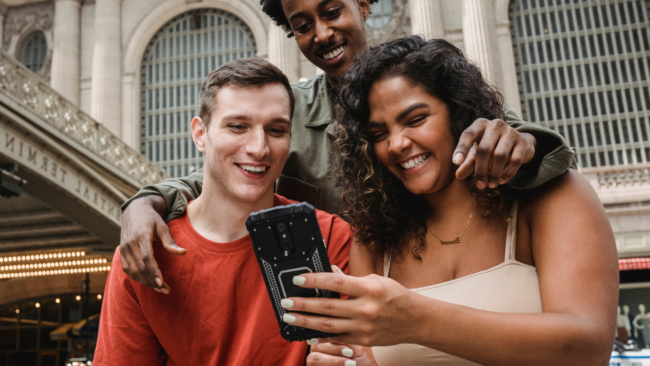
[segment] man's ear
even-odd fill
[[[363,18],[364,22],[367,21],[371,11],[370,8],[370,0],[357,0],[357,4],[359,8],[359,10]]]
[[[197,116],[192,119],[191,126],[191,130],[193,141],[197,148],[201,153],[205,154],[205,140],[207,137],[207,126],[203,120]]]

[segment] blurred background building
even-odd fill
[[[92,321],[85,325],[84,319],[99,312],[106,274],[119,239],[120,204],[142,185],[184,175],[202,167],[202,158],[191,141],[189,123],[196,113],[199,85],[211,70],[238,57],[261,57],[278,65],[293,82],[310,78],[321,72],[303,57],[292,39],[270,21],[255,0],[0,0],[0,169],[0,322],[0,365],[60,365],[72,356],[83,358]],[[650,307],[650,178],[650,26],[649,0],[378,0],[365,27],[372,45],[404,35],[420,34],[428,38],[444,38],[461,48],[505,97],[506,103],[527,120],[557,130],[576,149],[579,166],[600,196],[616,235],[621,270],[621,305],[629,305],[633,319],[640,303]],[[87,273],[91,284],[81,289]]]

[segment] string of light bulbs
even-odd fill
[[[62,258],[81,257],[86,255],[85,251],[76,251],[72,252],[65,252],[51,253],[31,255],[22,255],[16,256],[0,257],[0,263],[5,262],[19,262],[39,260],[47,259]]]
[[[81,273],[102,272],[106,272],[110,270],[110,266],[102,266],[98,267],[75,268],[71,269],[49,270],[43,271],[21,272],[4,273],[0,273],[0,279],[14,278],[33,277],[44,276],[59,275]]]
[[[16,265],[0,266],[0,271],[11,271],[27,269],[33,269],[46,268],[59,267],[76,266],[83,265],[107,263],[107,259],[103,258],[98,259],[77,260],[73,261],[65,261],[49,262],[30,264],[20,264]]]

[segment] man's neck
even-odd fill
[[[212,182],[205,181],[203,188],[202,193],[192,204],[188,206],[187,211],[192,227],[202,236],[211,241],[223,243],[234,241],[243,237],[248,234],[245,223],[250,213],[273,207],[273,187],[270,187],[260,200],[253,202],[244,202],[234,199],[229,195],[223,193],[223,191]]]

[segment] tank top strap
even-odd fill
[[[384,277],[388,277],[389,275],[391,261],[391,257],[392,257],[390,252],[386,251],[384,255],[384,259],[383,274]]]
[[[515,260],[516,240],[517,219],[518,207],[518,201],[514,200],[511,207],[510,216],[507,227],[507,233],[505,255],[505,261]]]

